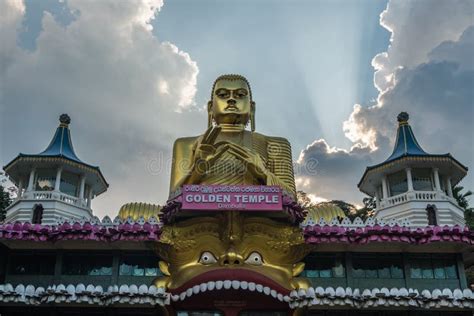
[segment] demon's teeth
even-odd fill
[[[264,287],[263,290],[264,294],[269,295],[270,295],[271,289],[268,287]]]
[[[294,290],[289,295],[284,295],[266,286],[252,282],[235,280],[221,280],[217,281],[212,281],[195,285],[189,288],[185,291],[179,294],[171,295],[171,300],[176,301],[180,300],[182,301],[191,296],[208,291],[225,289],[242,290],[256,291],[272,297],[286,303],[295,304],[294,302],[311,294],[311,290],[306,291],[302,289]],[[300,303],[297,304],[299,307]]]
[[[207,283],[207,289],[210,291],[214,290],[215,286],[216,288],[216,283],[217,282],[211,281]]]
[[[253,282],[249,282],[248,285],[249,290],[251,291],[255,291],[256,287],[255,283]]]
[[[193,288],[188,288],[186,291],[186,294],[189,298],[193,293]]]
[[[277,292],[275,290],[271,290],[270,293],[273,298],[276,298],[277,296]]]
[[[232,288],[236,290],[238,290],[239,289],[241,285],[240,281],[234,280],[232,282]]]

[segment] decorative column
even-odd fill
[[[93,197],[93,191],[91,187],[89,187],[88,197],[87,206],[89,208],[91,208],[91,201]]]
[[[433,172],[435,185],[435,190],[437,191],[441,191],[440,181],[439,176],[438,168],[433,168]]]
[[[17,198],[21,198],[23,187],[23,180],[21,177],[19,180],[18,187],[18,191]]]
[[[27,191],[33,191],[34,181],[35,175],[35,171],[37,170],[33,169],[32,169],[30,173],[29,180],[28,184]]]
[[[380,207],[380,195],[378,189],[375,194],[376,209],[379,209]]]
[[[406,168],[406,175],[407,179],[408,191],[412,191],[414,190],[413,186],[413,182],[412,177],[411,168]]]
[[[86,178],[85,179],[85,175],[81,175],[80,182],[80,189],[79,198],[82,200],[84,200],[85,182]]]
[[[60,186],[62,170],[62,167],[59,167],[57,170],[56,178],[55,182],[55,186],[54,191],[59,192],[60,192]]]
[[[385,176],[383,176],[382,181],[382,185],[383,199],[387,199],[388,198],[388,194],[387,177]]]
[[[451,177],[447,177],[446,182],[447,192],[449,197],[453,198],[452,185],[451,181]]]

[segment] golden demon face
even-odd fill
[[[207,287],[203,290],[223,289],[246,290],[270,291],[274,297],[279,294],[283,296],[288,295],[291,290],[301,288],[306,288],[310,285],[306,279],[296,278],[304,269],[304,263],[299,262],[307,252],[300,229],[262,217],[245,217],[237,212],[229,212],[216,217],[195,218],[170,226],[165,227],[158,248],[159,255],[166,261],[160,261],[160,270],[167,276],[157,280],[155,285],[165,287],[173,294],[179,295],[197,286]]]

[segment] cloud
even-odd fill
[[[25,7],[22,2],[13,0],[8,0],[0,2],[0,22],[0,39],[2,39],[2,45],[0,45],[0,69],[2,75],[5,70],[18,51],[16,43],[17,29],[20,28],[22,19],[25,12]]]
[[[374,82],[379,91],[383,91],[394,85],[392,78],[395,71],[400,67],[406,67],[411,68],[428,61],[428,53],[442,41],[457,40],[460,34],[472,23],[473,5],[472,1],[466,0],[441,1],[423,0],[412,0],[410,1],[388,1],[387,8],[380,16],[380,24],[392,33],[388,50],[375,56],[372,63],[375,69]]]
[[[378,163],[388,156],[395,137],[396,129],[396,117],[399,112],[407,110],[411,115],[410,123],[413,127],[416,137],[426,151],[434,153],[442,153],[451,152],[455,157],[468,166],[474,164],[474,132],[472,126],[474,106],[473,90],[474,82],[474,29],[472,18],[474,11],[472,1],[389,1],[387,8],[381,15],[381,25],[387,28],[392,34],[388,50],[375,56],[372,63],[375,69],[374,84],[380,91],[376,103],[369,105],[355,105],[350,117],[342,124],[345,134],[359,151],[330,151],[330,146],[321,140],[310,146],[313,158],[327,163],[326,169],[332,171],[334,176],[317,174],[306,181],[308,191],[324,197],[335,195],[327,187],[337,191],[340,198],[355,202],[353,191],[357,190],[356,185],[369,161]],[[469,175],[466,181],[469,188],[473,187],[473,176]],[[346,189],[347,183],[351,183],[351,187]]]
[[[342,194],[346,200],[357,201],[361,195],[354,189],[357,184],[357,178],[365,168],[365,167],[371,163],[373,157],[370,148],[366,147],[355,146],[349,150],[331,147],[325,140],[319,139],[310,144],[301,152],[296,164],[296,182],[299,189],[304,191],[313,196],[313,200],[323,201],[327,199],[341,199]]]
[[[68,113],[72,118],[71,130],[76,151],[85,162],[99,165],[111,185],[109,191],[97,199],[93,205],[97,214],[102,215],[106,213],[115,215],[120,205],[128,201],[162,202],[167,195],[169,176],[168,169],[172,140],[180,135],[180,127],[185,125],[187,130],[196,130],[195,115],[205,117],[194,103],[198,67],[188,54],[169,42],[160,42],[152,33],[151,20],[155,18],[164,3],[160,0],[124,1],[88,1],[68,0],[67,5],[75,17],[67,26],[58,23],[50,13],[43,12],[42,30],[37,39],[36,48],[32,51],[25,51],[17,45],[19,31],[25,14],[25,5],[18,1],[0,1],[0,31],[1,121],[1,158],[4,165],[19,152],[34,153],[44,149],[51,138],[57,123],[57,116],[62,113]]]

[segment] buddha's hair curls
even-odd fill
[[[250,101],[253,101],[251,87],[248,81],[244,76],[237,74],[225,74],[220,76],[214,81],[211,92],[211,102],[213,99],[213,93],[217,82],[221,80],[231,80],[229,81],[236,80],[240,80],[244,81],[247,85],[249,90]]]

